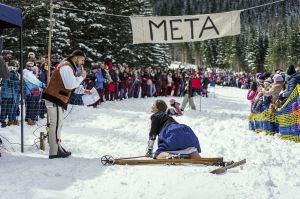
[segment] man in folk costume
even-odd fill
[[[82,67],[85,61],[85,54],[80,50],[74,50],[71,55],[62,61],[54,72],[53,72],[49,83],[43,94],[42,98],[46,100],[46,105],[48,113],[50,126],[49,129],[49,142],[50,148],[49,155],[49,159],[58,158],[64,158],[70,156],[71,152],[66,151],[61,145],[61,131],[63,123],[64,116],[62,111],[66,110],[71,96],[74,91],[81,83],[86,77],[86,71],[82,69],[79,77],[76,77],[77,67]]]

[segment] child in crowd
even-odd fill
[[[275,74],[272,79],[273,79],[273,82],[271,86],[268,90],[264,89],[262,89],[262,94],[267,97],[271,97],[271,103],[272,103],[270,107],[270,112],[275,112],[278,106],[278,101],[280,92],[281,92],[284,81],[283,76],[279,74]]]
[[[175,101],[175,99],[172,99],[168,102],[170,102],[171,108],[170,107],[167,111],[167,114],[170,116],[181,116],[182,114],[182,112],[180,108],[180,103]]]
[[[264,110],[268,109],[271,103],[272,97],[273,96],[266,96],[261,92],[257,95],[258,97],[258,98],[253,105],[253,112],[259,113],[264,111]],[[271,89],[272,85],[272,80],[271,78],[267,78],[264,82],[263,87],[265,88],[261,88],[265,91],[269,91]]]
[[[258,89],[257,84],[258,83],[254,82],[253,83],[251,86],[250,90],[248,92],[247,97],[247,101],[248,99],[251,103],[251,112],[253,112],[253,105],[254,107],[256,97],[258,93]]]

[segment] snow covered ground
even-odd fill
[[[37,150],[35,146],[26,146],[24,154],[20,153],[20,147],[16,145],[10,145],[5,139],[0,160],[0,199],[52,199],[56,198],[71,199],[93,198],[115,199],[170,199],[226,198],[230,199],[253,198],[263,199],[268,198],[300,198],[300,144],[281,140],[276,136],[267,136],[263,134],[256,134],[248,130],[248,122],[249,106],[246,100],[246,91],[233,88],[225,88],[217,87],[213,98],[202,98],[201,112],[199,112],[199,97],[195,98],[198,110],[187,110],[183,117],[176,117],[177,121],[189,125],[197,134],[201,143],[202,155],[208,157],[223,156],[225,160],[239,160],[247,157],[247,163],[242,167],[233,169],[222,175],[215,175],[208,173],[216,167],[195,165],[179,166],[153,165],[149,166],[102,166],[100,162],[100,156],[108,154],[118,157],[144,155],[146,149],[150,124],[150,107],[155,98],[141,99],[132,99],[119,102],[107,102],[97,109],[83,107],[73,107],[71,112],[65,120],[63,131],[63,145],[72,152],[72,158],[48,160],[48,152]],[[5,137],[11,142],[19,142],[20,129],[16,127],[0,129],[0,134]],[[32,145],[35,138],[33,131],[37,128],[25,126],[25,145]],[[38,122],[41,126],[46,120]],[[176,98],[180,103],[182,98]],[[162,98],[166,100],[171,98]]]

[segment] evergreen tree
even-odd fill
[[[251,35],[250,33],[247,40],[246,51],[246,55],[245,60],[247,64],[248,69],[255,70],[255,69],[259,71],[259,68],[257,66],[257,55],[258,53],[257,40],[256,36],[255,31],[253,28],[251,31]]]
[[[289,64],[293,63],[294,64],[300,64],[300,29],[298,26],[293,26],[290,32],[288,43],[289,44],[288,49],[288,60]]]
[[[193,59],[199,60],[196,56],[202,57],[206,65],[215,66],[215,64],[226,67],[234,67],[237,69],[250,70],[252,69],[262,71],[275,67],[284,68],[288,61],[293,63],[298,62],[299,49],[297,39],[297,32],[300,27],[294,28],[294,34],[291,33],[291,28],[298,24],[300,20],[300,1],[286,0],[286,1],[271,5],[242,12],[241,15],[241,35],[231,37],[231,39],[225,38],[218,39],[219,42],[211,41],[200,42],[203,48],[200,52],[198,44],[194,43],[194,49],[198,51],[193,53]],[[203,14],[223,12],[247,8],[271,2],[267,0],[255,0],[251,1],[237,0],[189,0],[181,1],[186,6],[182,6],[177,0],[153,0],[155,12],[161,15],[167,15],[164,13],[160,13],[159,10],[166,10],[172,13],[171,15],[178,15],[190,13],[193,14]],[[171,44],[174,52],[180,52],[182,51],[175,48],[183,48],[178,44]],[[166,9],[161,7],[166,5]],[[281,33],[277,33],[280,29]]]
[[[145,44],[133,45],[131,27],[130,22],[128,18],[99,14],[104,11],[107,13],[127,16],[134,15],[159,15],[163,16],[174,15],[203,14],[224,12],[251,7],[271,2],[267,0],[255,0],[251,1],[239,0],[136,0],[129,1],[125,0],[116,1],[108,0],[99,1],[95,0],[78,1],[74,0],[67,0],[63,1],[53,0],[56,5],[93,12],[83,12],[56,8],[54,13],[53,52],[65,56],[76,48],[83,48],[88,54],[88,64],[93,62],[104,61],[111,59],[117,63],[127,62],[133,65],[166,66],[170,59],[169,49],[172,49],[172,59],[181,59],[181,61],[201,63],[209,66],[232,67],[245,70],[255,69],[261,71],[285,67],[289,64],[298,64],[300,57],[299,31],[300,13],[300,1],[288,0],[276,4],[241,12],[241,35],[209,41],[186,44],[171,44],[167,45],[157,44]],[[37,0],[28,0],[24,1],[14,0],[5,0],[1,2],[22,8],[24,16],[24,52],[32,51],[39,55],[47,54],[49,15],[49,6],[47,1]],[[13,29],[1,31],[1,35],[5,37],[4,47],[16,51],[19,45],[18,38],[19,31]]]
[[[53,40],[52,51],[63,56],[70,54],[73,50],[79,48],[84,49],[88,57],[87,64],[99,61],[106,61],[109,59],[117,63],[121,63],[126,62],[133,65],[162,66],[166,66],[170,58],[168,54],[168,46],[159,44],[150,44],[132,45],[132,32],[129,18],[125,17],[106,15],[102,15],[101,12],[105,11],[106,13],[127,16],[136,15],[149,16],[153,15],[153,8],[149,0],[135,0],[131,1],[125,0],[116,1],[106,0],[101,1],[93,0],[80,1],[74,0],[67,0],[65,1],[54,1],[55,5],[69,8],[77,10],[70,10],[62,8],[56,8],[54,11],[54,17]],[[49,6],[41,1],[28,1],[24,2],[18,1],[5,1],[14,6],[19,6],[25,10],[24,37],[24,45],[27,51],[33,51],[39,55],[43,55],[47,53],[48,40],[49,12]],[[16,34],[13,30],[9,30],[3,33],[5,37],[10,39],[5,40],[5,46],[16,50],[18,46],[18,37],[11,37]]]

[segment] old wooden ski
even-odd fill
[[[231,163],[225,166],[223,166],[212,171],[209,173],[217,174],[221,174],[225,172],[229,169],[231,169],[237,167],[246,163],[246,159],[243,159],[243,160],[236,162]]]
[[[140,165],[159,164],[194,164],[213,165],[218,166],[223,164],[223,157],[208,158],[194,159],[166,159],[162,160],[150,159],[124,159],[126,158],[115,159],[111,156],[106,156],[108,155],[101,157],[101,161],[103,165]]]

